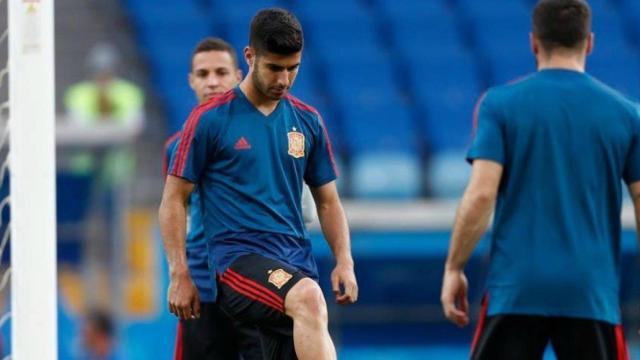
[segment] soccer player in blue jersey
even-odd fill
[[[262,353],[256,328],[237,324],[220,310],[216,303],[216,286],[209,270],[209,258],[202,220],[199,191],[195,189],[189,200],[189,226],[186,238],[186,253],[190,276],[194,283],[200,304],[200,315],[197,319],[180,320],[178,327],[174,358],[178,360],[201,359],[218,359],[239,360],[241,353],[243,360],[261,359]],[[214,38],[206,38],[197,45],[193,52],[189,84],[201,105],[212,98],[225,92],[237,85],[241,79],[236,50],[222,39]],[[168,161],[173,156],[180,136],[179,132],[169,138],[165,145],[165,175],[168,167]]]
[[[640,227],[640,107],[619,93],[585,73],[586,58],[594,44],[591,28],[591,11],[583,0],[541,0],[533,11],[532,49],[537,61],[539,71],[517,82],[491,89],[481,98],[477,112],[477,129],[468,157],[473,167],[471,178],[458,210],[443,278],[442,305],[448,319],[461,327],[469,322],[467,288],[464,267],[495,210],[491,242],[489,274],[481,316],[472,347],[472,359],[541,359],[546,346],[550,343],[559,359],[628,359],[621,321],[619,298],[622,179],[627,185],[635,206],[636,220]]]
[[[197,107],[185,124],[176,153],[171,162],[160,209],[160,222],[172,273],[170,301],[171,311],[184,319],[198,317],[197,293],[190,282],[184,249],[186,220],[186,203],[196,185],[201,194],[201,205],[210,258],[215,259],[219,294],[218,303],[225,312],[244,324],[254,324],[258,327],[265,359],[336,359],[335,348],[329,335],[326,302],[317,281],[318,277],[301,211],[301,197],[303,181],[310,185],[324,233],[336,259],[336,267],[330,276],[337,303],[348,304],[356,301],[358,293],[346,219],[335,185],[337,173],[327,132],[321,117],[315,109],[288,94],[300,67],[303,45],[302,27],[293,14],[281,9],[266,9],[259,12],[251,22],[250,43],[244,53],[250,69],[248,75],[238,87]]]

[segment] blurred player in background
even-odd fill
[[[463,270],[474,248],[487,226],[495,205],[495,215],[491,241],[491,258],[487,288],[479,324],[473,343],[472,359],[541,359],[549,341],[559,359],[628,359],[622,327],[619,303],[622,179],[626,182],[635,206],[636,221],[640,224],[640,108],[622,95],[585,73],[586,58],[594,46],[590,7],[582,0],[542,0],[536,5],[533,15],[532,49],[538,64],[538,72],[516,83],[490,89],[478,104],[476,134],[467,158],[473,165],[470,182],[458,210],[443,280],[442,299],[445,316],[461,327],[469,322],[466,279]]]
[[[170,307],[184,320],[198,315],[197,294],[191,287],[184,253],[178,250],[183,247],[186,224],[186,202],[197,183],[202,195],[203,217],[211,254],[219,277],[219,304],[223,310],[245,324],[256,324],[259,328],[265,359],[336,359],[335,348],[329,335],[326,302],[317,281],[318,275],[300,209],[303,180],[311,187],[324,233],[337,261],[331,277],[337,302],[345,304],[356,302],[358,293],[346,219],[335,185],[337,175],[327,132],[317,111],[288,94],[300,65],[303,43],[302,29],[294,15],[282,9],[267,9],[259,12],[251,22],[250,45],[244,50],[250,73],[238,87],[195,109],[184,128],[176,154],[171,163],[160,210],[160,221],[173,275],[170,290]]]
[[[189,200],[189,226],[186,239],[186,253],[190,277],[195,285],[200,303],[200,315],[197,319],[179,320],[175,352],[175,359],[185,360],[194,359],[224,359],[235,360],[240,359],[240,353],[244,360],[261,359],[262,353],[257,331],[253,326],[241,326],[237,324],[220,310],[216,303],[216,288],[215,279],[210,273],[208,252],[202,220],[202,211],[200,207],[200,192],[196,188]],[[189,83],[200,105],[236,86],[243,77],[238,65],[237,53],[229,44],[219,38],[206,38],[197,45],[193,53]],[[165,145],[165,175],[168,162],[174,152],[180,136],[180,131],[169,138]]]

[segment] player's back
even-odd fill
[[[489,282],[489,292],[494,294],[493,312],[529,313],[543,315],[590,317],[612,322],[619,322],[618,287],[618,269],[620,246],[620,213],[622,198],[622,178],[628,178],[628,155],[640,128],[637,106],[587,74],[574,71],[554,69],[541,71],[519,82],[490,90],[483,102],[481,121],[494,121],[502,140],[504,173],[499,193],[492,237],[492,259]]]

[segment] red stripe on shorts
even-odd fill
[[[237,280],[255,289],[256,289],[275,302],[283,304],[283,299],[278,295],[261,284],[256,282],[255,281],[244,276],[236,272],[229,268],[225,273]]]
[[[629,360],[629,356],[624,335],[624,333],[622,325],[619,325],[615,327],[616,346],[617,352],[617,360]]]
[[[479,319],[475,334],[472,343],[471,348],[471,352],[472,356],[475,351],[480,338],[483,331],[485,321],[488,307],[488,294],[484,294],[482,301],[482,305]]]
[[[283,304],[275,302],[261,293],[257,290],[251,287],[236,280],[231,278],[226,271],[220,278],[221,281],[230,287],[235,291],[247,297],[252,300],[259,302],[280,312],[283,312]]]
[[[182,323],[178,320],[176,339],[175,345],[174,360],[183,360],[183,330]]]

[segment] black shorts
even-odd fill
[[[199,319],[181,320],[178,324],[174,360],[239,360],[241,355],[243,360],[255,360],[262,359],[262,351],[256,326],[248,326],[236,323],[228,316],[221,311],[216,303],[206,302],[201,304],[201,313]]]
[[[253,254],[243,256],[234,261],[228,269],[218,277],[219,303],[222,310],[228,314],[235,320],[246,325],[254,325],[258,327],[265,359],[296,359],[293,343],[293,320],[285,314],[284,305],[286,294],[295,284],[306,276],[299,271],[279,261]]]
[[[558,360],[572,359],[589,360],[629,360],[622,327],[596,320],[580,318],[522,315],[511,314],[491,316],[486,317],[486,311],[488,304],[485,296],[477,329],[473,341],[471,359],[476,360],[506,360],[510,359],[527,360],[541,360],[547,345],[551,344]]]

